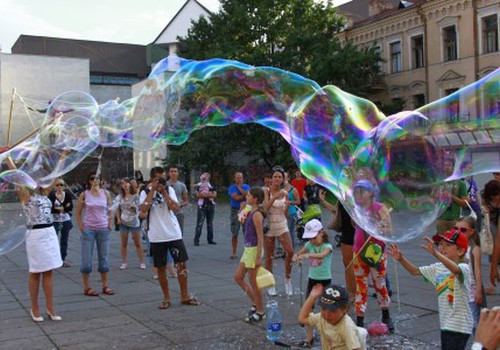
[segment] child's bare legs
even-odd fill
[[[256,307],[257,312],[260,313],[264,313],[263,301],[262,296],[261,290],[258,288],[257,283],[257,272],[258,268],[257,266],[253,269],[248,270],[249,276],[249,281],[251,286],[253,290],[253,297],[254,295],[253,303]]]
[[[40,279],[40,273],[29,273],[29,291],[31,302],[31,308],[34,316],[36,317],[40,317],[41,315],[39,308],[38,300],[38,296]]]
[[[249,285],[245,282],[244,277],[248,270],[243,263],[240,262],[236,270],[234,277],[235,282],[239,285],[242,290],[246,293],[252,304],[252,305],[256,305],[254,291],[254,289]],[[262,301],[261,303],[261,309],[262,307]]]

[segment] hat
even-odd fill
[[[438,235],[439,239],[437,239],[438,243],[441,239],[449,243],[455,244],[459,247],[465,249],[466,251],[469,245],[467,237],[465,234],[454,228],[450,230],[445,232],[444,234]]]
[[[344,287],[337,285],[332,284],[324,289],[322,294],[319,300],[319,305],[323,308],[325,308],[329,310],[334,311],[346,305],[349,301],[349,295]]]
[[[305,228],[303,236],[304,239],[308,239],[316,237],[319,231],[323,229],[323,227],[320,221],[316,219],[311,219],[305,226]]]
[[[378,190],[371,181],[365,179],[362,179],[358,180],[354,183],[353,188],[360,187],[361,187],[370,191],[376,194],[378,194]]]

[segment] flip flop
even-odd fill
[[[90,288],[85,289],[84,291],[84,295],[86,296],[90,296],[94,297],[99,295],[96,291],[89,287]]]
[[[191,298],[191,299],[183,301],[181,301],[181,303],[182,305],[197,306],[201,305],[201,302],[197,301],[195,298]]]
[[[165,300],[157,307],[160,309],[167,309],[171,306],[171,302],[166,300]]]
[[[103,294],[108,295],[113,295],[115,294],[114,290],[108,287],[103,287],[102,292]]]

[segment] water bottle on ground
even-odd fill
[[[267,321],[267,334],[266,332],[267,339],[273,342],[279,340],[282,332],[282,317],[279,311],[278,307],[278,303],[275,301],[269,301],[267,305],[267,313],[266,317]]]

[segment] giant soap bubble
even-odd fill
[[[179,59],[177,71],[171,73],[172,58],[166,58],[155,66],[139,96],[119,104],[112,101],[98,107],[92,97],[83,92],[69,92],[55,99],[48,111],[46,125],[36,137],[27,140],[0,156],[0,161],[9,154],[21,170],[39,185],[46,184],[56,177],[72,169],[98,146],[111,147],[126,145],[139,149],[149,149],[166,144],[180,144],[186,141],[191,133],[206,126],[223,126],[233,123],[258,123],[280,133],[290,144],[294,158],[304,174],[327,188],[339,198],[355,221],[368,232],[387,241],[405,241],[423,232],[433,233],[432,224],[451,202],[444,194],[454,180],[471,174],[462,173],[461,163],[470,157],[470,146],[481,142],[499,143],[500,69],[447,97],[415,110],[386,117],[373,103],[345,92],[334,86],[321,87],[313,81],[292,73],[269,67],[254,67],[239,62],[217,59],[200,62]],[[354,185],[361,180],[372,183],[376,201],[383,203],[388,210],[389,217],[382,220],[361,207],[354,199]],[[500,163],[476,163],[473,174],[500,170]],[[453,161],[453,167],[448,173],[442,164],[448,159]]]

